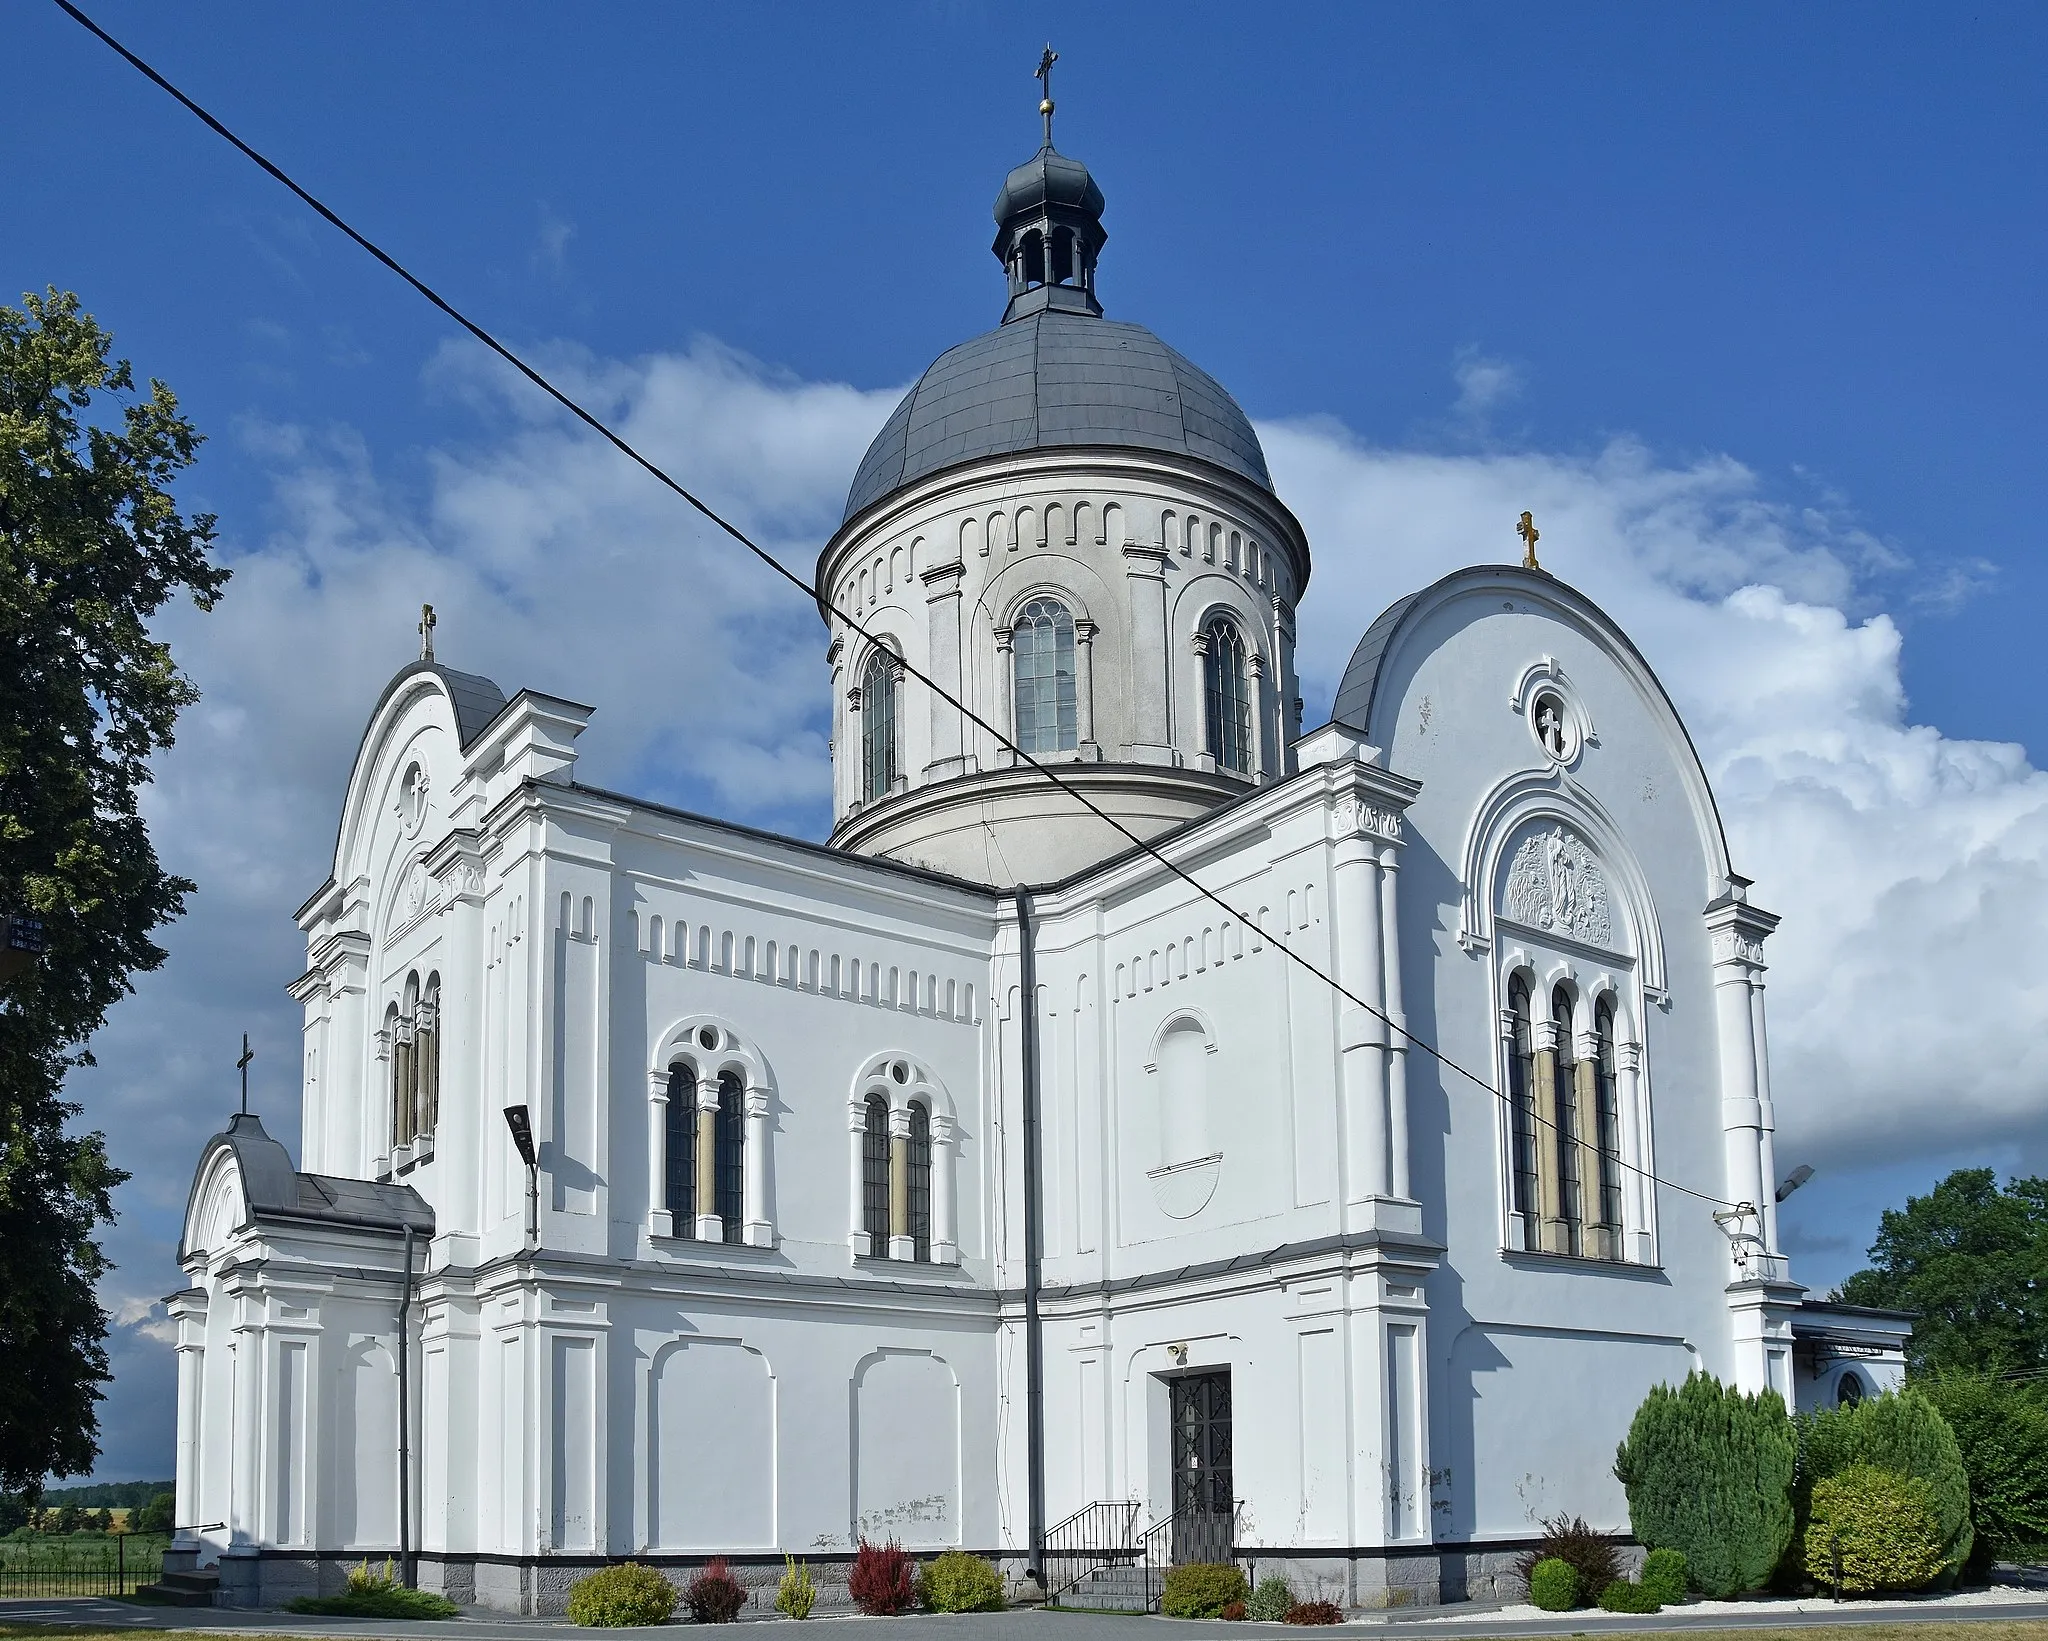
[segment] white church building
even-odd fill
[[[875,437],[816,570],[831,679],[835,830],[824,845],[678,811],[578,779],[589,708],[422,660],[393,678],[370,714],[348,784],[330,876],[304,905],[302,1157],[238,1116],[200,1156],[180,1245],[177,1560],[220,1569],[222,1599],[268,1605],[391,1554],[461,1602],[547,1613],[591,1567],[629,1556],[682,1573],[716,1554],[771,1583],[788,1551],[835,1579],[861,1538],[982,1551],[1059,1589],[1107,1555],[1252,1559],[1342,1603],[1424,1602],[1489,1591],[1547,1514],[1628,1530],[1612,1453],[1643,1393],[1696,1368],[1809,1405],[1895,1381],[1903,1322],[1806,1302],[1779,1249],[1763,975],[1773,925],[1731,860],[1708,780],[1670,700],[1628,637],[1584,594],[1529,562],[1480,562],[1407,596],[1365,627],[1326,723],[1305,730],[1293,642],[1312,551],[1232,396],[1186,358],[1096,300],[1104,198],[1086,168],[1054,151],[1048,144],[1002,186],[995,249],[1009,288],[1001,325],[943,354]],[[1019,746],[1150,845],[1139,848],[1015,756]]]

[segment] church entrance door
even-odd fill
[[[1231,1560],[1235,1525],[1235,1505],[1232,1463],[1231,1373],[1226,1369],[1178,1377],[1170,1381],[1173,1455],[1173,1564]]]

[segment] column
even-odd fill
[[[910,1114],[907,1107],[894,1107],[889,1114],[890,1157],[889,1236],[888,1256],[892,1259],[911,1260],[915,1259],[915,1241],[910,1231],[909,1214],[909,1160]]]
[[[1624,1248],[1623,1255],[1647,1264],[1651,1257],[1653,1203],[1644,1172],[1648,1165],[1648,1150],[1640,1103],[1641,1044],[1618,1041],[1616,1048],[1619,1141],[1624,1159],[1635,1166],[1622,1171],[1625,1228],[1623,1234],[1634,1236],[1633,1248]]]
[[[1600,1150],[1597,1081],[1598,1040],[1593,1030],[1581,1028],[1574,1033],[1573,1095],[1577,1119],[1575,1136],[1580,1192],[1581,1253],[1591,1258],[1613,1258],[1616,1252],[1613,1229],[1606,1225],[1601,1188],[1602,1162]]]
[[[697,1080],[695,1236],[697,1240],[711,1242],[722,1241],[724,1230],[722,1219],[716,1212],[716,1127],[719,1078],[701,1072]]]
[[[666,1199],[667,1171],[667,1137],[669,1073],[665,1070],[651,1071],[648,1129],[648,1228],[651,1236],[668,1237],[674,1234],[673,1216]]]
[[[1263,686],[1265,663],[1263,657],[1255,649],[1247,655],[1246,668],[1250,738],[1250,774],[1255,784],[1264,784],[1268,779],[1265,762],[1265,692]]]
[[[1753,974],[1761,967],[1761,943],[1732,922],[1714,933],[1714,995],[1721,1080],[1725,1178],[1723,1194],[1734,1203],[1748,1205],[1749,1216],[1729,1225],[1751,1268],[1737,1275],[1760,1276],[1756,1258],[1767,1251],[1761,1208],[1770,1190],[1763,1171],[1764,1136],[1752,991]]]
[[[1346,1136],[1346,1201],[1354,1203],[1389,1194],[1388,1129],[1385,1095],[1386,1027],[1372,1010],[1384,1008],[1385,967],[1382,943],[1381,874],[1372,839],[1353,835],[1337,844],[1333,869],[1339,976],[1346,990],[1367,1006],[1340,1000],[1340,1041],[1344,1131]]]
[[[1209,748],[1217,742],[1210,727],[1206,659],[1211,644],[1206,633],[1196,633],[1191,639],[1195,710],[1192,741],[1188,750],[1190,758],[1206,771],[1213,771],[1219,766]]]
[[[1075,623],[1076,658],[1077,741],[1084,756],[1094,751],[1095,731],[1093,711],[1093,682],[1092,641],[1098,630],[1096,622],[1078,619]]]
[[[1392,1163],[1390,1180],[1392,1196],[1411,1200],[1408,1086],[1407,1072],[1409,1044],[1405,1031],[1397,895],[1399,846],[1385,842],[1378,849],[1386,1014],[1396,1029],[1387,1033],[1387,1080]]]
[[[1537,1152],[1540,1219],[1539,1244],[1543,1252],[1571,1253],[1569,1224],[1564,1214],[1558,1093],[1560,1048],[1558,1024],[1546,1015],[1532,1021],[1535,1071],[1535,1137]],[[1532,1014],[1539,1005],[1539,999],[1532,998]]]
[[[857,1099],[848,1111],[849,1145],[848,1199],[850,1215],[849,1226],[849,1246],[854,1256],[863,1257],[874,1254],[865,1225],[865,1106]]]
[[[930,1118],[932,1153],[932,1206],[931,1257],[934,1264],[955,1265],[959,1263],[955,1174],[957,1165],[955,1150],[957,1126],[953,1116],[934,1111]]]
[[[751,1247],[773,1247],[775,1239],[769,1212],[769,1176],[768,1172],[770,1091],[763,1086],[748,1086],[744,1096],[743,1192],[744,1242]]]
[[[996,710],[993,721],[1000,733],[1014,741],[1016,737],[1014,698],[1014,664],[1013,659],[1014,629],[999,626],[994,632]],[[1016,755],[998,747],[995,758],[998,766],[1015,765]]]

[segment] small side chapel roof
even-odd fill
[[[396,1235],[408,1227],[430,1238],[436,1225],[433,1209],[411,1186],[298,1172],[283,1144],[267,1133],[255,1113],[239,1113],[204,1146],[191,1190],[196,1194],[219,1147],[234,1152],[248,1213],[246,1224],[318,1225]],[[181,1234],[179,1259],[187,1254]],[[187,1221],[189,1225],[192,1205],[188,1201]]]
[[[373,725],[391,696],[412,679],[422,674],[431,674],[440,680],[450,695],[462,750],[466,751],[506,706],[509,699],[495,682],[484,676],[455,670],[433,661],[421,660],[402,669],[389,681],[365,723]]]

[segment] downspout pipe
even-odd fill
[[[401,1294],[398,1310],[398,1436],[399,1542],[402,1585],[411,1589],[417,1583],[411,1519],[411,1449],[410,1438],[409,1327],[413,1293],[414,1228],[408,1223],[403,1231],[403,1266]]]
[[[1020,887],[1015,898],[1019,939],[1024,1211],[1024,1294],[1026,1347],[1027,1517],[1030,1546],[1029,1575],[1044,1589],[1045,1511],[1044,1464],[1043,1334],[1040,1307],[1041,1271],[1041,1236],[1039,1020],[1036,1004],[1037,983],[1030,892]]]

